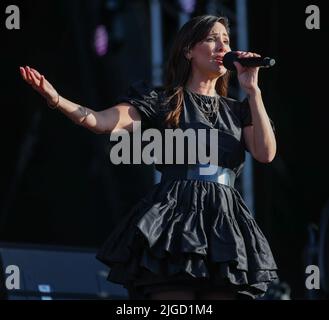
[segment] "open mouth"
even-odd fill
[[[217,64],[221,64],[222,65],[223,64],[223,60],[221,59],[214,59],[213,62],[214,60]]]

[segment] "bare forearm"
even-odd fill
[[[111,131],[114,126],[112,118],[104,120],[103,114],[88,108],[72,102],[59,95],[55,88],[51,84],[48,80],[36,70],[27,66],[24,68],[20,66],[20,71],[22,78],[36,90],[40,94],[46,99],[49,106],[62,112],[70,119],[77,124],[82,126],[96,133],[104,133],[105,129]]]
[[[260,90],[256,90],[251,93],[250,92],[248,96],[252,117],[253,126],[254,134],[253,133],[255,154],[258,159],[263,162],[268,162],[272,161],[275,156],[276,152],[276,141],[274,133],[262,99],[261,92]]]
[[[99,125],[98,112],[88,108],[72,102],[61,96],[60,95],[59,102],[57,108],[60,111],[64,114],[75,123],[84,127],[98,134],[100,130]]]

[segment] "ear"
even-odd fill
[[[187,60],[191,60],[192,57],[191,52],[188,48],[184,48],[184,54]]]

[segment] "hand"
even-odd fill
[[[234,64],[236,67],[238,75],[237,74],[240,85],[244,91],[248,94],[249,94],[255,91],[259,90],[258,83],[258,77],[259,67],[246,67],[242,66],[239,62],[235,61]],[[260,57],[260,55],[255,53],[247,52],[237,51],[239,55],[238,54],[238,58],[244,59],[242,58],[256,57]]]
[[[21,75],[22,77],[27,83],[31,85],[33,89],[34,89],[46,99],[48,104],[53,105],[55,105],[58,101],[59,96],[57,92],[51,84],[47,81],[43,75],[42,75],[36,70],[27,66],[25,68],[21,67],[20,68]]]

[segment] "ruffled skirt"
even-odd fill
[[[277,267],[267,241],[237,190],[231,187],[213,182],[194,180],[167,180],[159,183],[129,212],[117,226],[97,254],[97,258],[110,268],[108,280],[115,283],[121,284],[129,290],[141,290],[149,285],[185,282],[190,279],[197,281],[206,280],[212,286],[229,286],[237,293],[247,295],[253,298],[261,297],[267,290],[269,284],[277,278]]]

